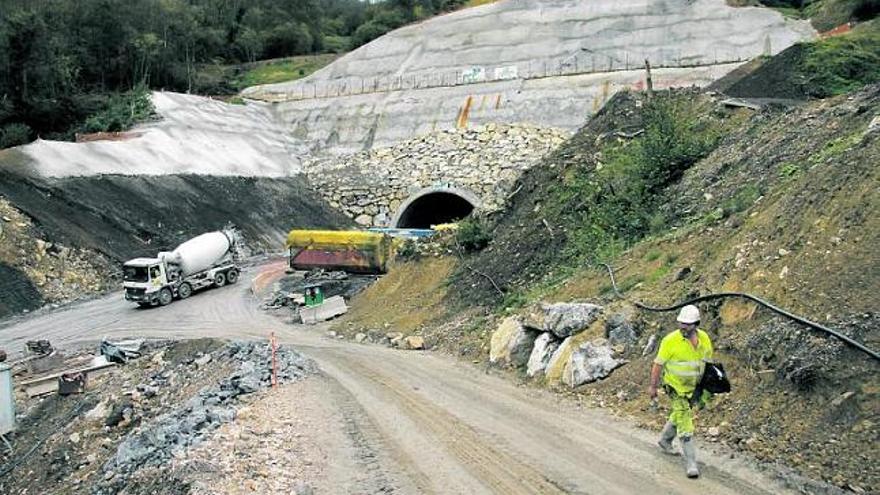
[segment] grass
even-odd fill
[[[800,71],[811,91],[818,97],[825,97],[843,94],[856,90],[867,84],[880,81],[880,23],[874,21],[857,26],[851,33],[806,44],[806,55]]]
[[[256,64],[246,69],[232,81],[232,85],[239,90],[256,85],[271,84],[296,80],[307,76],[333,62],[340,55],[336,54],[322,54],[310,56],[300,56]]]
[[[844,152],[857,144],[861,141],[863,133],[860,131],[855,133],[828,141],[822,149],[815,155],[810,157],[810,161],[815,164],[823,163],[833,158],[838,156]]]

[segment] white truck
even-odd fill
[[[170,252],[160,252],[156,258],[138,258],[127,261],[123,266],[123,283],[126,300],[135,302],[141,306],[169,305],[175,298],[186,299],[196,290],[212,286],[219,287],[237,282],[241,270],[237,264],[235,231],[228,229],[203,234],[185,242]]]

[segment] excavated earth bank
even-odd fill
[[[270,178],[202,176],[192,175],[136,176],[111,175],[90,177],[50,178],[18,175],[7,171],[0,171],[0,193],[34,224],[31,235],[53,245],[86,249],[94,252],[95,264],[101,266],[107,281],[105,287],[115,287],[113,264],[138,256],[153,256],[159,251],[171,249],[193,235],[220,228],[230,221],[240,229],[249,253],[282,250],[285,234],[292,228],[335,228],[349,225],[351,221],[325,203],[300,177]],[[27,290],[32,296],[26,304],[22,304],[21,277],[3,277],[0,281],[0,317],[39,305],[38,292]],[[93,286],[82,288],[83,295],[101,291]],[[24,246],[25,253],[34,247]]]

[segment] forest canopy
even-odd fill
[[[206,94],[230,93],[234,90],[220,81],[203,76],[206,65],[237,64],[297,55],[346,52],[405,24],[459,7],[466,0],[390,0],[382,2],[365,2],[357,0],[0,0],[0,148],[26,143],[38,136],[49,139],[71,139],[76,132],[118,131],[149,115],[149,89],[159,89]]]

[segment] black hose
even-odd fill
[[[618,289],[612,267],[605,263],[601,263],[607,270],[611,279],[613,290],[616,296],[631,303],[638,308],[654,312],[664,312],[673,311],[687,305],[703,301],[729,297],[738,297],[752,301],[774,312],[811,328],[825,332],[862,351],[880,362],[880,353],[873,350],[839,332],[780,308],[758,297],[747,293],[733,292],[727,292],[704,295],[667,307],[652,307],[637,301],[633,301],[622,295]]]

